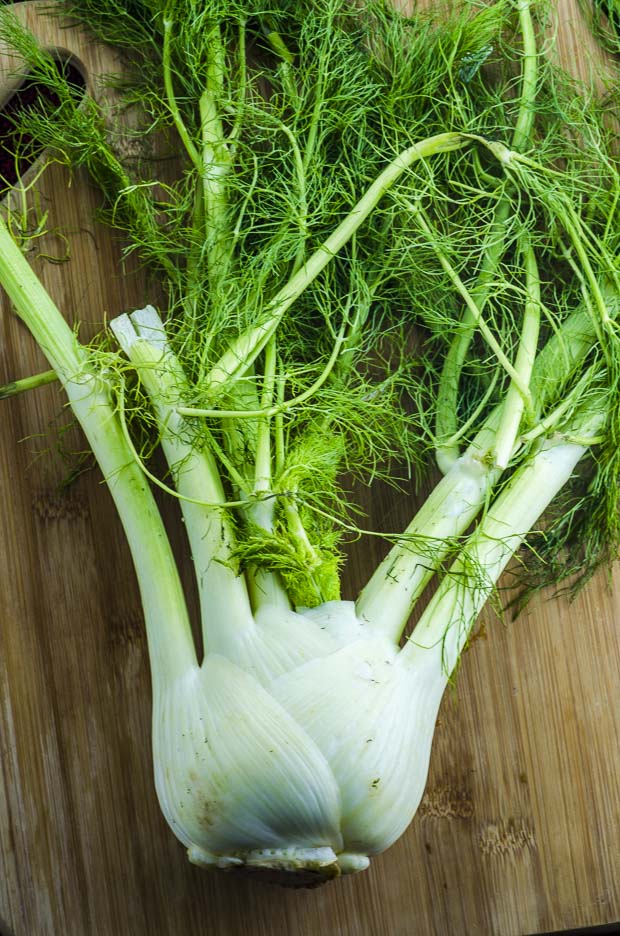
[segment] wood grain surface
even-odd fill
[[[0,403],[0,932],[5,936],[268,936],[422,936],[464,934],[523,936],[620,920],[620,825],[619,760],[620,578],[599,575],[574,602],[542,595],[515,621],[500,621],[487,611],[480,636],[465,654],[455,690],[446,696],[440,713],[427,790],[419,812],[407,834],[366,872],[313,891],[292,892],[211,875],[190,865],[159,811],[151,776],[149,671],[139,600],[129,555],[105,485],[80,455],[83,446],[58,389],[52,385]],[[70,179],[58,166],[45,174],[38,188],[38,211],[49,211],[46,237],[31,243],[30,260],[67,317],[86,338],[108,317],[151,299],[149,288],[138,273],[121,265],[121,244],[91,220],[99,199],[81,174]],[[0,297],[0,384],[46,367],[29,336]],[[366,497],[370,522],[380,529],[406,525],[416,500],[379,487]],[[113,70],[118,63],[71,31],[48,39],[77,53],[92,74]],[[351,598],[380,557],[381,545],[364,541],[351,555],[344,587]],[[561,0],[560,33],[570,58],[583,56],[575,5]],[[168,517],[180,554],[184,547],[175,515]]]

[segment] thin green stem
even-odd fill
[[[254,479],[254,494],[259,495],[271,491],[272,485],[271,417],[269,413],[273,401],[276,383],[277,355],[275,338],[272,337],[265,348],[264,361],[263,384],[260,402],[262,412],[267,414],[260,417],[257,428],[257,440]],[[259,509],[259,502],[251,511],[253,520],[269,532],[273,529],[273,504],[267,507],[268,513],[263,509]]]
[[[301,519],[296,492],[287,491],[282,500],[284,517],[289,537],[296,543],[298,549],[305,558],[307,566],[309,580],[315,591],[317,603],[324,599],[320,588],[312,574],[312,570],[319,567],[321,563],[321,557],[310,541],[306,530]],[[275,474],[277,478],[282,474],[285,464],[284,412],[282,406],[284,401],[285,383],[283,376],[279,375],[276,384],[277,402],[280,408],[274,417],[275,453]]]
[[[300,148],[294,133],[286,124],[281,124],[281,130],[287,137],[291,146],[294,158],[298,192],[297,216],[301,237],[293,265],[292,274],[296,273],[303,264],[308,234],[308,210],[306,172]]]
[[[302,405],[313,397],[329,378],[340,355],[346,337],[345,333],[346,323],[343,322],[329,357],[321,373],[313,383],[303,392],[287,400],[281,400],[266,408],[242,410],[211,409],[198,407],[177,406],[177,413],[182,416],[196,418],[245,419],[269,419],[276,416],[281,416],[288,411]]]
[[[541,436],[547,436],[559,425],[561,421],[583,398],[585,393],[600,369],[596,364],[588,369],[568,394],[564,398],[561,403],[557,406],[545,417],[539,419],[534,427],[526,432],[522,433],[519,440],[521,444],[529,445]]]
[[[211,444],[218,445],[218,436],[222,439],[220,452],[217,456],[228,473],[232,483],[236,488],[240,497],[251,497],[254,483],[256,448],[256,420],[243,421],[235,418],[223,418],[218,427],[221,431],[210,433]],[[258,379],[253,365],[244,378],[232,384],[229,390],[231,403],[238,409],[259,409],[260,399],[257,390]]]
[[[519,109],[512,137],[512,148],[518,151],[525,150],[530,144],[535,116],[535,105],[538,81],[538,56],[536,36],[531,11],[531,0],[516,0],[523,46],[521,72],[521,81]]]
[[[436,412],[437,461],[441,471],[446,471],[458,459],[460,448],[453,442],[449,445],[447,441],[458,437],[458,398],[461,374],[475,330],[475,316],[470,306],[466,304],[459,330],[448,351],[443,365],[438,393]],[[478,314],[482,314],[493,291],[496,273],[504,248],[507,224],[511,209],[510,199],[503,197],[497,204],[476,282],[468,293]]]
[[[526,284],[526,297],[520,342],[514,367],[520,376],[521,386],[512,381],[507,391],[503,406],[501,423],[498,429],[495,444],[495,457],[497,465],[503,469],[508,465],[516,444],[524,411],[527,407],[531,415],[531,398],[529,387],[537,350],[540,325],[540,279],[535,254],[531,246],[527,246],[524,251]],[[527,398],[523,396],[522,385],[528,388]]]
[[[264,416],[258,421],[254,477],[253,502],[249,508],[249,516],[252,522],[268,532],[273,533],[275,500],[271,497],[273,481],[272,472],[271,416]],[[272,606],[289,607],[288,599],[278,575],[259,566],[253,566],[248,569],[247,574],[252,606],[255,613],[264,605]],[[272,404],[276,387],[277,357],[275,335],[266,345],[264,357],[263,384],[260,403],[263,410],[267,410]]]
[[[488,387],[480,401],[469,417],[460,425],[456,435],[445,441],[445,446],[449,448],[460,441],[463,437],[469,433],[472,428],[478,421],[481,415],[488,407],[489,402],[493,396],[495,392],[498,376],[496,371],[492,376]]]
[[[301,102],[299,91],[295,82],[294,65],[294,56],[286,44],[282,36],[272,25],[267,16],[263,20],[263,30],[266,38],[272,50],[280,60],[278,71],[284,93],[288,99],[287,104],[294,109],[298,110]]]
[[[240,22],[238,30],[237,61],[237,102],[234,108],[234,118],[232,127],[226,141],[229,147],[233,147],[241,133],[245,111],[245,107],[247,92],[247,50],[246,27],[244,22]]]
[[[219,502],[210,502],[201,497],[192,497],[182,493],[168,485],[150,471],[134,444],[128,424],[126,401],[126,389],[125,382],[122,378],[116,390],[119,421],[129,450],[135,462],[148,480],[165,493],[181,502],[185,501],[204,509],[218,510],[242,508],[247,508],[247,500]]]
[[[286,455],[286,447],[284,425],[284,414],[281,408],[284,402],[285,394],[286,382],[284,374],[278,372],[276,379],[276,411],[274,414],[274,474],[276,478],[280,475],[284,468]]]
[[[436,436],[439,441],[438,462],[444,471],[458,458],[459,450],[458,445],[446,446],[443,441],[456,437],[458,428],[458,400],[460,377],[475,330],[475,319],[470,308],[466,306],[462,320],[462,326],[446,356],[439,387],[436,423]],[[517,150],[526,148],[529,144],[533,127],[538,79],[538,55],[536,37],[531,14],[531,0],[518,0],[518,11],[523,47],[519,107],[512,138],[512,149]],[[506,228],[511,209],[510,193],[505,192],[496,205],[495,211],[476,284],[470,292],[476,308],[482,313],[492,292],[495,275],[503,254],[506,237]]]
[[[584,277],[593,298],[600,323],[604,327],[608,326],[612,319],[604,295],[597,278],[584,245],[584,241],[577,216],[571,207],[567,205],[566,217],[562,220],[581,265]],[[598,332],[598,325],[595,321],[595,326]]]
[[[322,112],[326,106],[325,91],[330,71],[331,62],[324,58],[321,50],[317,58],[320,64],[316,70],[313,88],[313,101],[304,150],[304,171],[308,170],[316,150]],[[326,14],[325,31],[328,35],[332,27],[333,9],[327,4]],[[310,110],[306,104],[304,110]]]
[[[250,328],[235,340],[205,378],[205,389],[214,393],[222,391],[227,384],[244,373],[261,352],[277,328],[283,316],[290,307],[325,268],[364,222],[391,186],[415,161],[428,158],[434,155],[461,149],[468,144],[460,134],[447,132],[427,139],[413,145],[402,152],[384,169],[345,218],[282,289],[278,291],[266,308],[263,323]]]
[[[231,168],[231,159],[226,142],[219,106],[223,76],[223,56],[222,41],[218,25],[214,25],[210,31],[209,40],[210,52],[205,89],[200,97],[199,104],[202,146],[201,151],[201,177],[204,201],[204,218],[210,282],[213,290],[217,291],[224,278],[230,262],[230,243],[227,214],[228,206],[227,184],[226,180]]]
[[[174,22],[168,15],[163,22],[162,66],[164,87],[166,95],[167,104],[178,134],[188,155],[196,170],[200,173],[202,168],[200,155],[185,125],[175,96],[171,63],[171,44]]]
[[[321,557],[310,541],[306,530],[302,522],[294,491],[291,496],[284,497],[284,515],[289,535],[291,539],[296,545],[298,552],[303,556],[306,567],[306,573],[310,584],[313,590],[318,604],[325,599],[313,571],[321,566]]]
[[[54,370],[48,370],[46,371],[29,377],[17,379],[0,387],[0,400],[8,398],[30,390],[38,388],[58,381],[58,376]]]
[[[528,382],[523,380],[518,367],[513,365],[504,352],[483,318],[482,312],[471,293],[465,285],[445,254],[440,248],[421,207],[414,206],[412,214],[417,223],[427,235],[431,244],[444,271],[465,303],[472,325],[478,329],[500,365],[511,379],[512,385],[518,391],[525,405],[530,405],[530,396]]]
[[[230,481],[237,489],[238,493],[246,498],[251,497],[251,483],[238,470],[231,459],[213,435],[209,433],[209,440],[208,444],[217,460],[225,471]]]

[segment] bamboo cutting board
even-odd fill
[[[440,714],[426,796],[409,832],[367,872],[312,891],[292,892],[213,876],[190,865],[160,814],[151,777],[149,673],[138,594],[127,549],[105,485],[81,457],[83,442],[71,424],[60,391],[52,385],[0,403],[0,933],[4,936],[287,936],[453,936],[522,936],[620,920],[619,670],[620,576],[600,576],[572,603],[542,595],[514,622],[501,623],[486,613],[481,634],[464,657],[455,691],[445,698]],[[80,173],[71,179],[57,166],[41,179],[35,210],[48,213],[46,237],[31,241],[30,260],[67,317],[86,338],[108,317],[152,299],[141,275],[120,265],[121,246],[109,232],[91,222],[98,199]],[[45,369],[45,362],[3,300],[0,318],[0,383]],[[376,528],[405,526],[415,507],[414,500],[379,487],[366,499],[370,520]],[[114,70],[119,64],[74,33],[49,27],[50,43],[76,52],[92,76]],[[373,540],[352,553],[345,589],[351,597],[379,559],[382,546]],[[561,33],[570,58],[584,54],[574,5],[562,0]],[[169,519],[181,554],[184,546],[173,512]],[[31,16],[34,4],[20,5]]]

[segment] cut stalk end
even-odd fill
[[[369,859],[366,855],[347,853],[336,854],[331,847],[275,849],[256,850],[243,855],[217,856],[207,852],[196,846],[191,846],[188,850],[188,857],[191,863],[203,868],[219,871],[237,877],[254,879],[292,889],[313,888],[320,886],[343,875],[354,873],[367,869],[370,863]]]

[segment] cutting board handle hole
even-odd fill
[[[30,109],[43,108],[49,112],[60,105],[58,95],[45,84],[26,73],[18,86],[12,89],[9,96],[0,108],[0,198],[4,197],[19,182],[25,183],[30,172],[43,155],[45,147],[20,130],[20,118]],[[58,72],[66,78],[77,99],[83,98],[86,88],[86,78],[78,60],[71,56],[56,54],[54,59]]]

